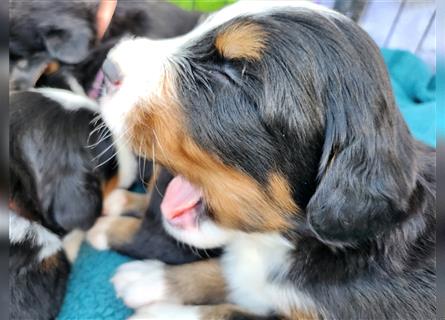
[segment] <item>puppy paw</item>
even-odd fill
[[[186,306],[177,304],[163,303],[156,303],[151,305],[139,308],[135,312],[128,320],[189,320],[197,320],[201,319],[199,312],[199,307],[195,306]]]
[[[105,250],[109,249],[109,241],[108,237],[107,232],[115,220],[115,217],[100,217],[96,222],[92,228],[87,232],[86,239],[92,246],[98,250]]]
[[[156,260],[146,260],[144,261],[137,261],[126,263],[119,267],[112,280],[117,296],[122,299],[127,306],[131,308],[138,308],[149,304],[163,301],[172,300],[172,296],[167,293],[167,285],[165,275],[165,271],[166,267],[164,263]]]
[[[129,211],[128,207],[130,202],[129,192],[123,189],[115,189],[104,199],[102,213],[103,215],[112,216],[118,216],[123,214]]]

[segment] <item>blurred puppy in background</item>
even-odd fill
[[[97,38],[97,27],[96,18],[100,1],[35,1],[27,2],[12,0],[10,6],[10,90],[24,90],[34,87],[54,87],[68,89],[79,94],[88,94],[95,99],[98,94],[97,89],[93,88],[93,83],[107,53],[124,36],[144,36],[154,39],[173,37],[188,32],[197,24],[200,14],[193,12],[187,12],[175,6],[162,1],[143,1],[131,2],[119,1],[106,32],[101,40]]]

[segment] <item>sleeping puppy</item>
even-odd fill
[[[200,15],[195,12],[188,12],[168,3],[148,1],[131,2],[119,1],[110,25],[103,39],[96,39],[96,14],[98,10],[99,0],[89,1],[36,1],[26,2],[13,0],[10,5],[10,90],[25,90],[35,86],[42,87],[56,87],[70,90],[80,94],[90,93],[93,98],[98,94],[93,84],[97,73],[109,49],[120,39],[125,36],[144,36],[156,39],[177,36],[191,30],[196,24]]]
[[[62,249],[62,237],[75,228],[84,229],[91,227],[101,211],[103,195],[114,185],[125,185],[126,181],[117,181],[119,176],[116,159],[112,158],[114,151],[111,134],[106,132],[106,127],[97,116],[97,104],[87,99],[62,90],[54,89],[42,89],[37,91],[19,92],[10,95],[10,198],[9,202],[10,218],[10,257],[9,261],[10,279],[10,315],[12,319],[55,319],[62,302],[69,270],[69,263]]]
[[[429,319],[435,318],[435,152],[413,139],[396,106],[387,73],[378,48],[366,33],[350,20],[332,11],[304,2],[262,2],[241,1],[216,13],[190,33],[177,39],[157,41],[142,38],[123,41],[109,53],[107,62],[119,70],[120,77],[102,102],[102,114],[113,132],[125,135],[132,148],[168,168],[175,176],[168,185],[161,204],[163,224],[168,232],[181,241],[200,248],[224,245],[226,250],[221,258],[177,266],[168,266],[156,260],[131,262],[122,266],[112,280],[117,293],[129,307],[136,309],[135,319],[269,319],[276,317],[292,319]]]

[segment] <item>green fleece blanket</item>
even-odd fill
[[[98,319],[119,320],[124,319],[131,314],[131,310],[127,309],[115,296],[113,289],[109,280],[119,265],[131,260],[129,258],[110,251],[100,252],[83,243],[77,260],[74,265],[70,276],[66,298],[59,317],[60,320],[76,319],[83,320]],[[435,78],[424,63],[413,55],[407,52],[394,50],[382,50],[391,78],[392,84],[398,105],[414,136],[430,145],[435,146]]]

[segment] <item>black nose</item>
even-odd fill
[[[109,82],[114,85],[119,85],[123,79],[123,75],[119,67],[115,62],[108,58],[107,58],[104,62],[102,66],[102,71]]]

